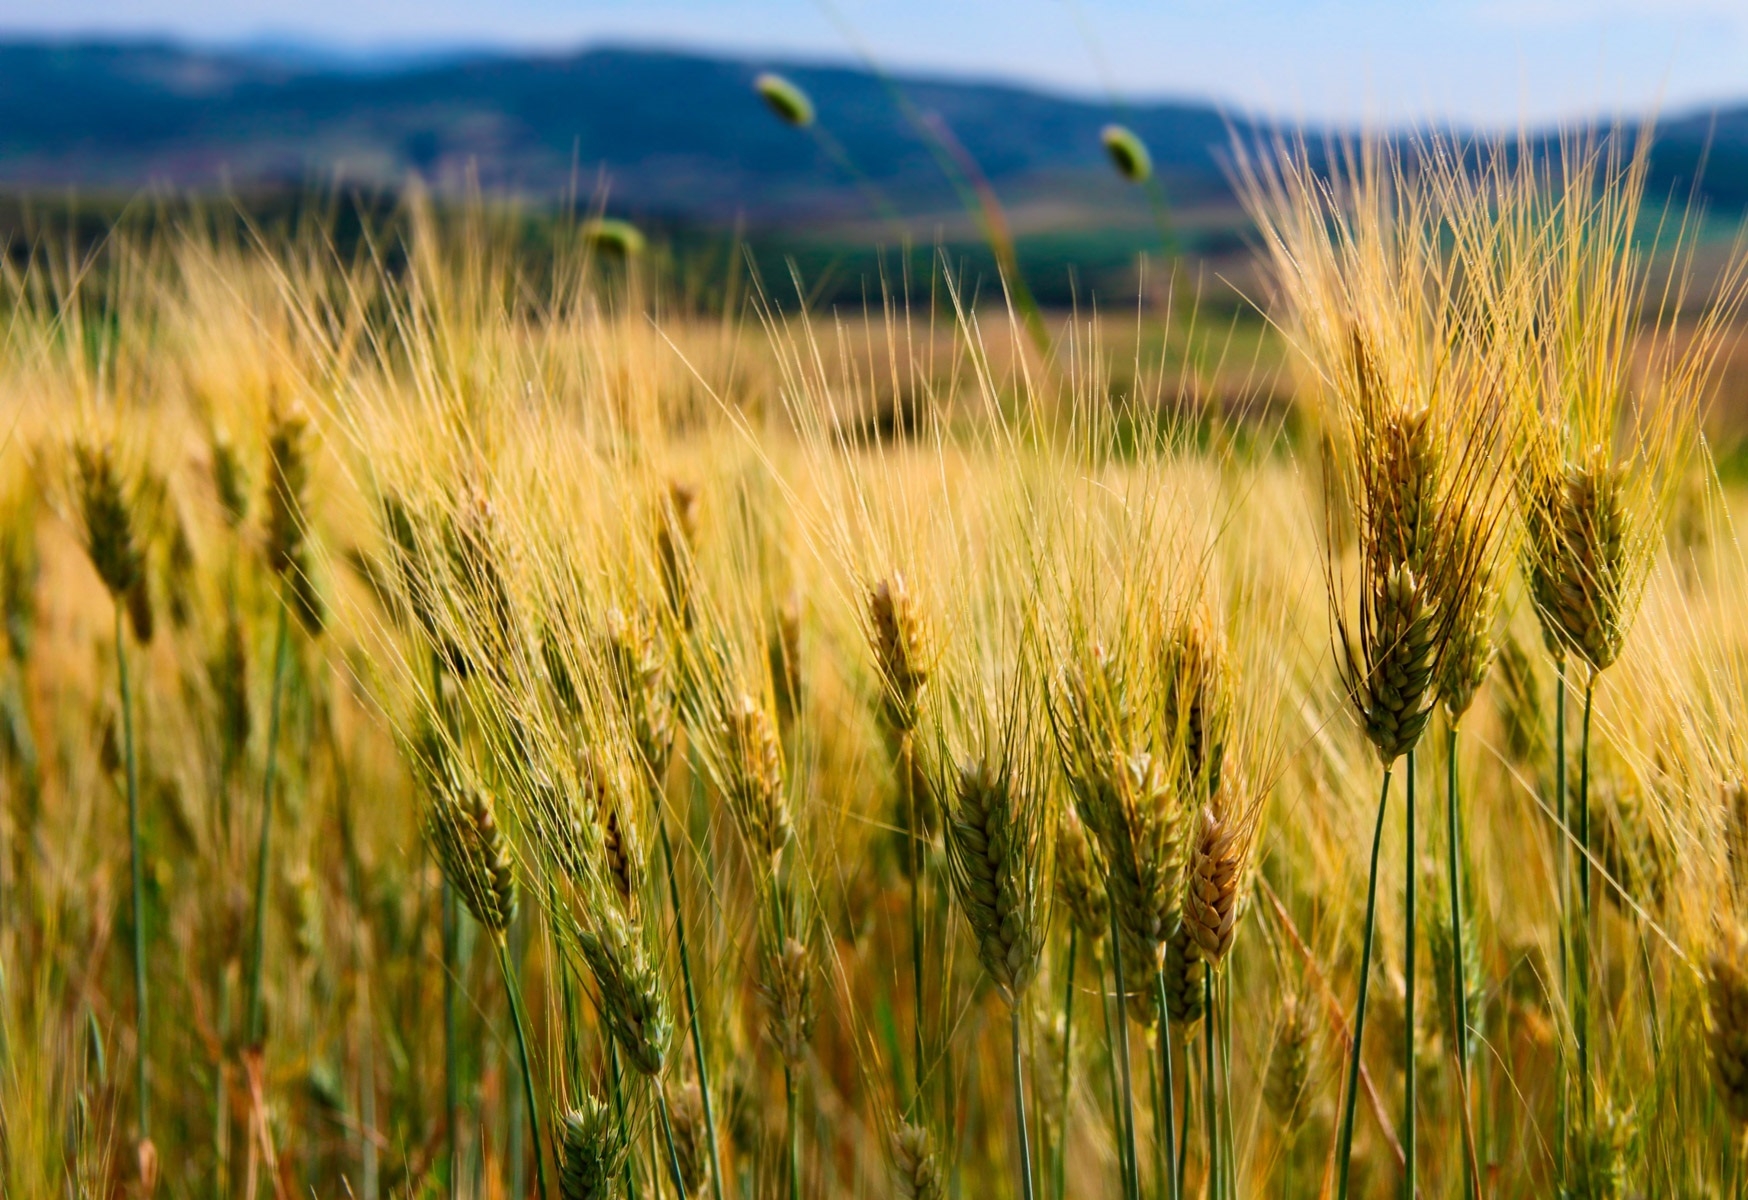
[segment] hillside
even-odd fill
[[[385,70],[345,70],[147,44],[0,44],[0,188],[130,189],[162,182],[185,188],[346,181],[393,188],[415,171],[443,189],[458,189],[476,172],[481,186],[549,197],[606,186],[616,208],[685,219],[770,224],[867,215],[867,204],[849,176],[808,135],[775,122],[749,89],[761,64],[651,51],[603,49],[549,58],[478,57]],[[896,84],[914,110],[940,118],[1008,198],[1047,205],[1120,202],[1126,198],[1102,162],[1096,131],[1119,114],[1113,107],[1002,86],[905,79]],[[839,68],[784,66],[815,98],[824,124],[874,183],[908,214],[950,209],[954,201],[927,144],[901,110],[893,87],[869,73]],[[1217,154],[1231,136],[1225,117],[1208,104],[1145,105],[1119,115],[1147,137],[1173,199],[1191,203],[1226,196]]]

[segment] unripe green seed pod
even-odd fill
[[[1140,137],[1127,127],[1111,123],[1101,130],[1100,139],[1115,168],[1124,179],[1132,183],[1144,183],[1151,177],[1153,169],[1149,150]]]
[[[774,114],[785,123],[798,128],[809,127],[815,120],[815,110],[811,100],[801,88],[790,80],[776,73],[766,72],[759,75],[754,81],[754,88]]]

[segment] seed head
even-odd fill
[[[1080,936],[1092,944],[1100,941],[1108,930],[1107,900],[1103,877],[1103,867],[1080,819],[1070,807],[1065,807],[1059,820],[1055,856],[1057,894]]]
[[[1521,642],[1514,636],[1507,636],[1500,645],[1496,681],[1496,707],[1504,732],[1505,747],[1509,760],[1520,765],[1540,761],[1545,740],[1540,691],[1533,665]]]
[[[883,716],[889,728],[900,733],[915,730],[922,697],[929,677],[927,628],[924,616],[902,575],[895,573],[875,586],[869,596],[870,633],[876,662],[885,690]]]
[[[640,257],[647,248],[647,240],[641,230],[626,220],[610,218],[599,218],[585,222],[581,233],[589,245],[604,255],[626,261]]]
[[[34,493],[26,490],[14,499],[0,528],[0,619],[3,623],[8,652],[15,663],[23,664],[29,657],[37,618],[37,587],[41,571],[41,559],[38,543]]]
[[[647,622],[634,619],[616,607],[607,611],[604,633],[604,647],[610,680],[625,716],[648,781],[659,781],[665,777],[674,739],[673,700],[667,668],[653,628]]]
[[[249,482],[247,469],[230,437],[221,431],[214,431],[211,441],[212,470],[213,484],[226,525],[233,529],[239,528],[247,516],[249,507]]]
[[[1593,773],[1590,784],[1594,838],[1604,880],[1603,893],[1627,915],[1632,916],[1631,903],[1642,904],[1653,912],[1661,912],[1675,869],[1670,851],[1640,788],[1630,781]],[[1726,832],[1726,851],[1731,846]]]
[[[601,1011],[610,1032],[632,1066],[646,1077],[660,1076],[673,1032],[673,1023],[659,975],[646,954],[631,925],[610,901],[590,905],[591,926],[574,931],[578,950],[595,979],[601,998]]]
[[[1120,930],[1126,936],[1123,952],[1139,980],[1152,973],[1163,945],[1180,922],[1186,820],[1180,792],[1168,782],[1158,759],[1145,752],[1121,756],[1091,812],[1083,810],[1083,818],[1094,833],[1108,868],[1108,883]]]
[[[1706,974],[1706,1039],[1710,1053],[1713,1076],[1722,1105],[1738,1122],[1748,1123],[1748,934],[1733,920],[1728,918],[1708,963]]]
[[[675,481],[670,483],[662,503],[657,533],[657,551],[665,592],[672,615],[688,630],[692,627],[691,580],[692,562],[698,534],[698,492],[693,486]]]
[[[122,483],[120,473],[109,447],[79,442],[74,447],[80,507],[86,549],[92,563],[112,598],[123,603],[143,582],[143,552],[138,539],[131,500]]]
[[[1152,161],[1148,148],[1141,138],[1127,127],[1117,124],[1110,124],[1101,129],[1100,140],[1118,173],[1129,183],[1144,183],[1152,176]]]
[[[514,869],[507,842],[496,821],[494,805],[489,793],[477,788],[459,785],[437,788],[427,807],[425,833],[446,879],[478,922],[494,936],[502,937],[514,917],[517,899]]]
[[[568,868],[574,877],[586,874],[592,849],[597,847],[607,880],[627,913],[635,914],[647,870],[647,859],[636,820],[628,814],[630,787],[622,772],[614,771],[596,761],[585,761],[579,772],[585,808],[585,818],[592,823],[592,831],[572,838],[574,865]]]
[[[1168,1012],[1174,1024],[1186,1026],[1200,1020],[1204,1012],[1204,974],[1207,969],[1207,963],[1187,927],[1181,926],[1166,943],[1163,958]]]
[[[1179,923],[1187,791],[1169,778],[1161,758],[1145,749],[1130,750],[1135,738],[1128,687],[1116,662],[1099,647],[1093,647],[1087,666],[1066,669],[1050,706],[1059,756],[1077,812],[1096,845],[1105,868],[1107,889],[1116,913],[1126,972],[1141,981],[1151,975],[1163,943]]]
[[[269,464],[266,501],[266,549],[269,568],[282,579],[295,615],[311,637],[321,633],[326,615],[314,584],[309,557],[306,495],[309,479],[306,417],[294,411],[283,411],[273,416],[268,436]]]
[[[1609,461],[1606,451],[1598,445],[1581,464],[1569,466],[1560,505],[1557,550],[1553,584],[1553,617],[1564,639],[1594,670],[1605,670],[1616,660],[1624,643],[1628,544],[1627,513],[1623,498],[1623,471]]]
[[[216,651],[208,665],[208,674],[225,763],[232,764],[239,762],[245,754],[252,726],[252,715],[249,701],[247,650],[242,618],[233,602],[227,605],[221,638]]]
[[[757,76],[754,81],[755,90],[775,115],[787,124],[799,128],[811,126],[815,119],[814,106],[805,92],[790,80],[776,73],[766,72]]]
[[[954,804],[947,823],[947,847],[955,893],[976,941],[980,962],[1011,1004],[1016,1004],[1036,973],[1044,939],[1046,908],[1043,873],[1045,850],[1038,819],[1039,798],[1022,791],[1027,785],[1006,766],[979,760],[960,767]]]
[[[1182,623],[1169,640],[1163,665],[1164,723],[1167,734],[1183,749],[1180,767],[1184,779],[1194,795],[1205,798],[1219,793],[1230,716],[1231,700],[1224,641],[1206,613]]]
[[[782,751],[776,728],[766,709],[744,692],[728,705],[721,722],[726,800],[752,855],[762,858],[774,870],[794,831],[784,795]]]
[[[1403,564],[1424,575],[1433,548],[1439,461],[1430,410],[1423,407],[1411,412],[1395,414],[1385,421],[1379,437],[1379,460],[1369,489],[1368,503],[1372,510],[1369,551],[1381,562]]]
[[[1239,908],[1239,889],[1248,839],[1239,822],[1209,806],[1203,806],[1189,855],[1182,923],[1208,962],[1217,967],[1232,945]]]
[[[1460,1035],[1471,1058],[1477,1051],[1483,1020],[1484,991],[1478,938],[1472,935],[1464,938],[1462,960],[1464,992],[1459,1001],[1457,994],[1456,956],[1452,936],[1448,891],[1435,879],[1429,878],[1423,892],[1431,901],[1425,928],[1435,985],[1436,1009],[1445,1044],[1455,1048]]]
[[[704,1105],[701,1090],[697,1082],[689,1082],[682,1088],[669,1092],[668,1101],[676,1154],[684,1195],[689,1197],[701,1194],[707,1179],[708,1169]]]
[[[1312,1044],[1314,1030],[1303,1003],[1295,997],[1287,996],[1284,1001],[1264,1082],[1263,1096],[1268,1108],[1289,1136],[1296,1132],[1307,1116]]]
[[[1415,746],[1433,710],[1432,681],[1435,665],[1436,610],[1427,589],[1407,565],[1397,565],[1379,579],[1364,602],[1364,612],[1357,650],[1345,627],[1341,634],[1347,649],[1344,683],[1362,719],[1366,733],[1386,767]]]
[[[1493,631],[1499,593],[1497,580],[1485,574],[1465,581],[1454,578],[1456,571],[1443,571],[1434,577],[1440,611],[1446,613],[1447,640],[1436,671],[1435,690],[1451,722],[1457,722],[1467,711],[1479,686],[1484,682],[1497,651]],[[1464,525],[1455,536],[1462,541],[1481,536]]]
[[[576,1106],[559,1114],[560,1143],[559,1150],[559,1193],[563,1200],[612,1200],[622,1173],[629,1147],[626,1131],[617,1116],[606,1103],[585,1092],[580,1097]]]
[[[773,685],[773,699],[779,723],[786,728],[793,722],[800,709],[802,700],[801,653],[801,617],[798,597],[790,596],[778,609],[769,641],[767,656]]]
[[[943,1200],[945,1189],[943,1175],[938,1162],[933,1139],[927,1128],[916,1124],[904,1123],[892,1134],[892,1150],[895,1192],[903,1200]]]
[[[1739,777],[1724,782],[1721,797],[1724,813],[1726,859],[1731,887],[1737,898],[1748,898],[1748,783]]]
[[[768,1012],[767,1033],[786,1064],[794,1068],[805,1060],[816,1015],[813,988],[813,967],[808,947],[793,938],[785,938],[779,950],[766,954],[760,992]]]

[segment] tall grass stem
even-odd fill
[[[1034,1200],[1033,1175],[1024,1091],[1021,1023],[1019,997],[1010,1005],[1013,1081],[1022,1184],[1023,1200]]]
[[[115,641],[123,732],[126,785],[129,820],[131,894],[133,933],[133,970],[136,999],[136,1077],[139,1135],[142,1142],[150,1139],[149,1066],[148,1041],[149,1027],[149,1007],[146,973],[146,948],[142,848],[136,748],[126,651],[124,610],[119,600],[115,606]]]
[[[540,1132],[539,1110],[536,1102],[525,1017],[517,975],[512,963],[506,937],[501,931],[495,939],[497,955],[509,1000],[520,1060],[523,1098],[527,1108],[530,1135],[535,1158],[538,1192],[542,1200],[548,1199],[547,1176]],[[517,1146],[512,1152],[519,1155],[521,1150]]]
[[[1464,922],[1460,862],[1461,832],[1459,805],[1458,724],[1453,720],[1449,727],[1447,749],[1447,863],[1452,946],[1452,1028],[1455,1032],[1459,1101],[1462,1106],[1461,1135],[1464,1142],[1463,1195],[1479,1198],[1474,1129],[1472,1121],[1468,1056],[1469,1023],[1467,966],[1464,956]]]
[[[1393,768],[1387,767],[1384,771],[1372,844],[1357,1000],[1349,1068],[1344,1097],[1344,1109],[1337,1152],[1338,1172],[1337,1200],[1348,1200],[1350,1183],[1351,1153],[1362,1059],[1364,1026],[1375,921],[1379,854]]]
[[[274,671],[270,702],[268,735],[263,781],[263,800],[258,848],[254,903],[255,912],[253,958],[251,967],[247,1031],[251,1046],[260,1047],[265,1039],[263,1000],[263,987],[267,917],[267,896],[270,867],[273,799],[288,643],[288,619],[290,600],[287,596],[280,605],[276,625]]]
[[[1134,1115],[1133,1092],[1125,984],[1115,897],[1108,894],[1111,942],[1117,1009],[1117,1051],[1119,1062],[1122,1100],[1121,1131],[1125,1168],[1124,1193],[1128,1200],[1140,1200]]]
[[[717,1142],[710,1078],[703,1040],[674,856],[665,818],[658,812],[657,825],[668,881],[691,1036],[698,1073],[711,1171],[710,1175],[714,1200],[722,1200],[721,1168]],[[663,1104],[664,1123],[668,1118],[665,1098]]]
[[[1417,1084],[1415,1000],[1416,993],[1417,922],[1416,753],[1410,748],[1405,761],[1405,867],[1404,1023],[1403,1069],[1404,1073],[1404,1195],[1411,1197],[1417,1193]]]

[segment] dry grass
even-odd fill
[[[1309,175],[1255,173],[1280,292],[1269,299],[1299,402],[1249,335],[1174,320],[1156,357],[1139,321],[1066,321],[1046,362],[1001,311],[878,312],[839,324],[755,303],[725,317],[676,311],[651,283],[580,236],[537,295],[489,221],[410,220],[405,260],[335,262],[317,239],[229,245],[194,231],[110,244],[87,272],[43,260],[4,276],[0,480],[0,1178],[9,1197],[140,1193],[183,1195],[530,1195],[536,1120],[558,1194],[721,1195],[1019,1195],[1018,1080],[1040,1196],[1156,1193],[1318,1195],[1334,1189],[1379,769],[1415,745],[1422,794],[1442,800],[1453,754],[1462,825],[1381,823],[1374,964],[1357,1084],[1351,1194],[1393,1196],[1405,1153],[1404,1061],[1416,1063],[1417,1171],[1422,1194],[1462,1194],[1468,1159],[1483,1194],[1718,1195],[1741,1184],[1743,833],[1748,654],[1735,509],[1698,434],[1728,340],[1740,271],[1716,271],[1717,307],[1668,294],[1620,231],[1637,203],[1631,162],[1550,175],[1491,160],[1469,175],[1430,155],[1425,173],[1362,158],[1327,192]],[[1551,645],[1596,670],[1585,842],[1558,819]],[[154,1021],[136,1037],[125,759],[114,639],[120,602],[133,692],[146,964]],[[1560,967],[1573,935],[1562,864],[1588,858],[1595,881],[1583,1021]],[[528,1111],[501,966],[527,999],[534,1104]],[[266,879],[261,1029],[249,1025],[256,871]],[[1572,1056],[1582,1025],[1594,1103],[1575,1118]],[[151,1149],[138,1137],[135,1065],[150,1061]],[[270,741],[276,775],[269,861],[258,861]],[[1410,878],[1422,882],[1415,972],[1405,960]],[[1460,877],[1461,947],[1452,943],[1445,863]],[[1454,1066],[1459,1008],[1469,1019],[1467,1089]]]

